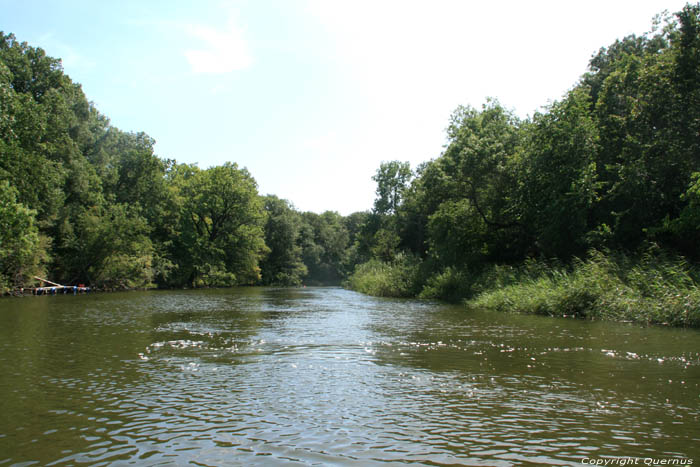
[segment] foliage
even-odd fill
[[[327,211],[319,215],[312,212],[302,212],[302,223],[300,239],[302,250],[302,259],[308,270],[308,274],[306,278],[307,283],[318,285],[329,284],[339,284],[347,275],[346,267],[349,243],[349,236],[347,227],[341,215],[332,211]]]
[[[688,190],[682,196],[682,200],[687,201],[687,205],[683,207],[678,217],[674,219],[666,218],[662,226],[657,229],[651,229],[650,233],[654,238],[663,239],[667,243],[674,246],[679,250],[685,252],[688,256],[696,261],[700,259],[700,171],[693,174]]]
[[[465,270],[450,266],[440,272],[433,274],[428,278],[419,295],[422,298],[433,298],[446,300],[452,302],[457,302],[474,294],[472,289],[474,277]]]
[[[181,235],[176,239],[173,255],[182,281],[189,286],[217,286],[256,283],[260,278],[259,262],[267,252],[263,229],[265,218],[262,199],[258,196],[256,183],[246,169],[239,169],[236,164],[227,163],[207,170],[190,170],[180,182],[181,197],[180,228]]]
[[[468,303],[469,307],[503,311],[531,313],[552,316],[572,316],[593,319],[631,321],[647,324],[659,324],[679,326],[700,326],[700,288],[697,283],[696,271],[681,257],[670,257],[652,248],[634,261],[623,255],[613,257],[594,250],[586,261],[575,260],[573,269],[559,268],[547,269],[544,274],[520,280],[513,284],[484,292]]]
[[[651,243],[696,262],[700,257],[700,80],[700,4],[688,5],[676,14],[658,18],[651,32],[642,36],[628,36],[599,51],[590,61],[589,70],[564,97],[528,119],[520,120],[493,99],[479,109],[459,106],[451,117],[447,131],[448,143],[442,155],[418,167],[409,185],[399,183],[395,164],[383,163],[374,178],[378,184],[374,227],[361,237],[364,250],[374,259],[359,267],[350,286],[383,294],[401,280],[393,275],[392,258],[407,253],[421,257],[420,296],[432,298],[494,300],[494,307],[522,309],[538,313],[631,319],[636,312],[640,321],[694,325],[695,277],[673,260],[658,267],[646,260],[619,260]],[[587,261],[576,260],[589,251],[617,251],[614,261],[595,254]],[[680,285],[656,278],[673,273],[688,280]],[[400,188],[397,203],[391,203],[392,183]],[[651,293],[644,282],[661,285]],[[614,301],[610,290],[622,291]],[[379,282],[374,287],[367,283],[370,277]]]
[[[412,175],[409,162],[391,161],[381,163],[380,167],[372,178],[377,184],[376,192],[377,196],[374,205],[375,212],[382,214],[395,214],[402,201]]]
[[[125,133],[115,128],[88,102],[80,87],[64,74],[60,60],[46,56],[43,50],[18,42],[12,34],[0,34],[0,182],[8,199],[7,206],[24,233],[12,231],[14,244],[4,241],[3,284],[19,285],[26,282],[28,271],[43,267],[53,280],[66,283],[84,283],[99,287],[118,288],[191,285],[197,286],[254,283],[260,279],[259,261],[266,251],[263,234],[265,212],[254,181],[247,171],[231,164],[204,170],[158,158],[153,152],[154,140],[144,133]]]
[[[519,161],[520,196],[518,200],[524,221],[534,242],[534,249],[545,256],[565,258],[585,251],[589,245],[587,234],[591,228],[588,215],[595,207],[602,189],[597,170],[598,138],[597,128],[590,112],[591,101],[587,88],[576,88],[570,92],[563,101],[552,104],[546,113],[536,115],[525,133],[524,153]]]
[[[371,295],[387,297],[409,297],[416,296],[420,290],[421,263],[419,259],[409,254],[400,253],[390,262],[383,262],[377,259],[373,259],[358,266],[353,274],[348,278],[347,286],[354,290]]]
[[[275,196],[269,195],[265,198],[265,210],[267,214],[267,219],[265,227],[265,242],[270,251],[261,263],[262,277],[262,284],[269,285],[295,286],[300,285],[307,274],[308,270],[302,259],[302,249],[299,243],[302,219],[300,214],[294,210],[290,203]]]
[[[0,183],[0,292],[4,293],[13,287],[24,286],[33,273],[37,273],[40,258],[38,254],[41,249],[38,232],[35,222],[35,212],[27,208],[16,200],[17,192],[6,180]]]
[[[152,261],[152,245],[146,220],[125,203],[104,206],[94,206],[90,208],[76,208],[77,212],[72,215],[73,223],[65,222],[61,227],[61,243],[56,250],[59,256],[54,267],[69,284],[84,283],[106,288],[128,288],[149,286],[153,278]]]
[[[382,162],[372,179],[377,183],[374,210],[344,217],[335,212],[297,212],[290,203],[274,196],[260,197],[252,175],[232,162],[206,169],[159,158],[148,134],[121,132],[87,100],[80,86],[64,74],[60,61],[4,32],[0,36],[0,256],[0,285],[4,290],[29,284],[30,276],[43,271],[53,280],[111,288],[199,286],[340,284],[378,295],[417,296],[455,300],[476,298],[471,305],[524,310],[531,312],[697,325],[697,284],[691,263],[700,259],[700,4],[688,4],[678,13],[658,18],[648,34],[624,37],[592,56],[588,71],[560,100],[523,120],[492,98],[479,108],[459,105],[449,119],[444,153],[412,170],[407,162]],[[638,255],[640,247],[656,244],[659,250]]]

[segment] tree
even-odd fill
[[[347,273],[351,273],[357,265],[365,262],[371,259],[374,236],[379,226],[379,215],[373,212],[367,211],[353,213],[343,219],[348,235],[348,246],[344,263],[344,269]]]
[[[347,262],[349,239],[348,231],[341,215],[336,212],[329,211],[319,214],[311,212],[302,212],[302,219],[303,223],[301,227],[300,241],[304,263],[308,269],[307,279],[310,283],[325,284],[337,284],[349,273],[344,269]]]
[[[428,224],[428,235],[431,260],[441,268],[453,266],[468,267],[481,264],[489,254],[489,243],[492,239],[488,235],[488,227],[468,199],[460,199],[447,201],[441,204],[437,211],[430,216]]]
[[[612,248],[633,248],[650,239],[649,232],[656,231],[669,219],[678,218],[684,207],[683,193],[689,187],[691,174],[699,168],[700,132],[700,40],[698,36],[700,7],[688,5],[673,20],[669,18],[665,27],[654,36],[640,39],[637,47],[627,48],[607,57],[605,71],[602,75],[587,79],[596,83],[598,91],[594,104],[600,142],[600,149],[597,164],[598,177],[604,191],[595,211],[596,224],[609,228]]]
[[[22,287],[32,275],[37,272],[42,246],[39,240],[39,236],[35,221],[35,212],[28,209],[22,204],[17,202],[17,191],[6,181],[1,181],[0,186],[0,293],[4,293],[12,287]]]
[[[257,184],[246,169],[239,169],[236,164],[227,163],[201,171],[191,167],[187,170],[182,170],[178,182],[181,186],[180,198],[182,203],[180,236],[174,245],[176,262],[179,268],[180,281],[193,286],[218,286],[255,283],[261,279],[259,262],[267,252],[264,240],[265,213],[262,200],[257,191]]]
[[[269,194],[265,199],[265,210],[267,214],[265,228],[265,242],[270,251],[268,255],[261,261],[262,283],[266,285],[274,285],[293,286],[301,284],[308,271],[302,260],[302,249],[299,243],[299,238],[301,226],[301,215],[293,209],[289,202]]]
[[[395,214],[402,201],[404,194],[413,175],[408,162],[392,161],[390,162],[382,162],[376,173],[372,178],[377,184],[376,192],[377,196],[374,203],[375,212],[382,214]]]
[[[152,285],[154,273],[152,266],[153,260],[153,248],[149,236],[150,230],[146,220],[137,213],[138,209],[124,204],[115,204],[86,207],[75,206],[74,211],[64,221],[59,230],[61,243],[56,250],[59,254],[54,267],[66,284],[87,283],[98,287],[121,288],[146,287]]]
[[[421,169],[422,180],[415,190],[427,207],[422,210],[423,218],[433,223],[433,227],[426,227],[436,233],[435,226],[441,223],[433,215],[455,217],[454,208],[458,208],[460,219],[473,219],[476,225],[467,229],[482,236],[485,243],[478,242],[480,246],[467,254],[471,255],[475,253],[483,259],[510,261],[521,257],[526,234],[522,224],[520,207],[517,201],[517,163],[522,134],[520,121],[496,101],[489,100],[480,111],[469,107],[459,107],[453,114],[447,130],[449,143],[443,155]],[[474,238],[461,237],[461,241],[452,237],[451,242],[464,241],[453,248],[474,249]],[[449,203],[449,209],[440,209],[444,203]],[[435,245],[429,237],[426,243]],[[412,206],[414,213],[421,210]]]
[[[454,177],[459,190],[470,202],[485,224],[493,230],[509,228],[518,225],[517,213],[513,212],[509,203],[514,180],[513,163],[520,142],[519,121],[513,114],[507,111],[496,101],[490,100],[485,104],[480,112],[468,107],[460,107],[453,113],[448,131],[449,145],[442,158],[447,168],[454,167],[455,173]]]
[[[600,197],[602,187],[598,180],[597,162],[599,149],[598,142],[598,130],[591,111],[590,97],[585,86],[571,90],[563,101],[552,104],[546,113],[535,114],[534,123],[527,128],[525,150],[519,161],[518,175],[521,196],[519,200],[524,216],[524,224],[535,243],[533,250],[548,257],[567,258],[571,256],[584,254],[590,246],[586,235],[596,227],[592,223],[593,210]]]

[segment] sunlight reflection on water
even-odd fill
[[[699,332],[501,314],[469,313],[460,308],[428,302],[376,299],[340,289],[311,288],[307,289],[240,289],[224,291],[159,292],[34,299],[0,303],[2,419],[0,430],[0,463],[110,464],[114,463],[224,465],[314,464],[357,465],[396,463],[483,465],[580,465],[581,458],[601,456],[694,457],[700,452],[700,336]]]

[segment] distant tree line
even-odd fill
[[[345,218],[336,213],[297,212],[290,203],[273,196],[261,196],[251,173],[233,163],[204,169],[155,156],[153,139],[145,134],[121,132],[87,100],[80,87],[64,73],[60,60],[47,56],[43,50],[18,42],[12,34],[0,34],[0,291],[35,285],[34,275],[67,284],[82,283],[104,288],[227,286],[245,284],[273,284],[286,285],[339,283],[353,267],[348,256],[350,239],[360,224],[357,216]]]
[[[31,284],[33,275],[43,274],[65,284],[83,283],[103,288],[228,286],[242,284],[300,285],[347,282],[352,288],[386,295],[464,297],[475,291],[462,285],[471,277],[496,264],[520,264],[536,257],[566,263],[592,250],[633,252],[653,244],[697,262],[700,256],[700,6],[688,4],[678,14],[658,16],[650,33],[621,39],[593,56],[588,70],[564,97],[531,117],[522,119],[493,99],[480,108],[458,107],[449,120],[446,149],[440,156],[412,170],[407,162],[383,162],[374,177],[378,192],[373,210],[343,217],[335,212],[298,212],[289,201],[259,194],[251,173],[233,163],[204,169],[155,156],[153,139],[142,133],[125,133],[111,126],[63,71],[61,62],[9,35],[0,35],[0,281],[4,290]]]

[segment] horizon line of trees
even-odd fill
[[[64,72],[60,60],[47,56],[43,50],[18,41],[13,34],[0,34],[0,293],[36,284],[35,275],[66,284],[84,284],[104,288],[232,286],[246,284],[273,284],[286,285],[339,283],[352,266],[347,263],[346,249],[357,223],[355,217],[344,218],[337,213],[298,212],[289,202],[271,195],[261,196],[253,176],[234,162],[204,169],[155,156],[153,139],[144,133],[127,133],[116,128],[88,101],[79,84],[73,82]]]
[[[405,161],[382,162],[373,179],[378,184],[374,210],[351,214],[298,212],[290,202],[271,195],[261,197],[251,173],[233,163],[204,169],[155,156],[152,139],[143,133],[125,133],[111,126],[63,71],[60,60],[0,32],[0,288],[6,290],[31,284],[33,275],[45,274],[60,283],[83,283],[105,288],[226,286],[244,284],[338,283],[351,276],[358,266],[373,262],[409,265],[405,270],[417,272],[407,293],[414,295],[437,277],[458,276],[458,271],[474,271],[490,264],[516,264],[531,258],[548,258],[566,262],[593,249],[634,251],[651,241],[697,262],[700,258],[700,4],[687,4],[679,13],[658,15],[649,34],[621,39],[591,57],[589,69],[561,100],[523,120],[491,98],[479,109],[461,106],[450,116],[444,153],[412,170]]]

